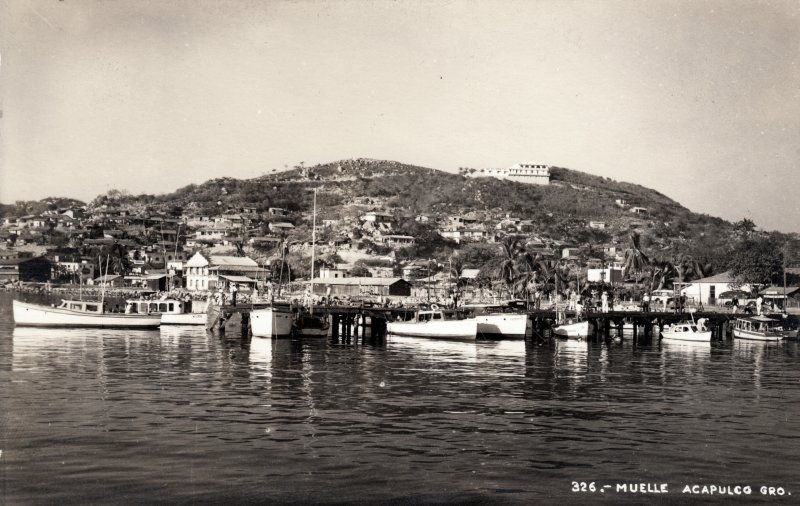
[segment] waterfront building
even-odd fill
[[[752,292],[752,287],[748,284],[737,284],[729,271],[727,271],[716,275],[695,280],[680,287],[681,295],[686,296],[687,300],[691,300],[713,305],[717,303],[717,299],[721,293],[733,290],[742,290],[748,292]]]
[[[411,284],[401,278],[383,278],[361,277],[353,277],[349,278],[317,278],[313,280],[314,288],[314,293],[318,295],[335,296],[357,296],[361,295],[390,296],[409,296],[411,293]]]
[[[231,283],[242,284],[249,287],[254,286],[260,269],[257,263],[248,257],[219,256],[213,255],[207,258],[202,253],[198,252],[187,261],[184,267],[184,275],[187,290],[196,291],[216,290],[219,286],[227,286]]]

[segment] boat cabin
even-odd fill
[[[125,314],[148,314],[159,313],[180,314],[184,313],[184,302],[176,300],[130,300],[126,302]]]
[[[669,329],[670,332],[675,333],[696,333],[702,331],[696,325],[687,323],[680,323],[678,324],[673,324]]]
[[[736,320],[736,329],[746,332],[768,335],[770,334],[779,335],[783,332],[784,328],[780,321],[762,317],[756,317],[752,318],[740,318]]]
[[[462,311],[435,309],[428,310],[421,310],[416,313],[415,321],[422,323],[423,322],[449,320],[458,320],[466,318],[468,316]]]
[[[101,314],[106,312],[106,304],[97,301],[63,300],[58,307],[60,309],[67,309],[73,311],[78,311],[88,313],[94,313]]]

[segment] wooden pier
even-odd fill
[[[729,337],[731,328],[730,321],[746,315],[711,311],[687,313],[665,312],[612,311],[608,312],[590,312],[584,316],[592,325],[593,330],[589,340],[621,338],[627,329],[626,337],[641,342],[659,339],[660,332],[665,326],[682,321],[705,319],[706,326],[712,331],[712,340],[722,340]],[[331,340],[347,342],[369,339],[383,339],[386,334],[386,322],[398,319],[406,320],[412,316],[416,308],[399,308],[348,306],[321,306],[314,310],[328,316],[331,325],[330,334]],[[250,311],[262,308],[267,305],[231,305],[219,306],[209,303],[206,328],[210,331],[245,338],[249,336]],[[553,329],[556,325],[556,313],[552,310],[530,310],[524,312],[531,321],[532,333],[525,338],[536,340],[545,340],[553,337]],[[574,313],[568,312],[566,317],[574,317]]]

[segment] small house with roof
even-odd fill
[[[752,292],[752,287],[748,284],[740,284],[736,282],[729,270],[725,272],[704,278],[685,283],[680,286],[681,295],[690,300],[704,304],[708,304],[715,305],[720,295],[725,292],[733,290],[742,290],[748,292]]]

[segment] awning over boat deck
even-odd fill
[[[240,283],[256,283],[256,280],[250,278],[246,276],[224,275],[220,275],[219,277],[227,280],[231,282]]]

